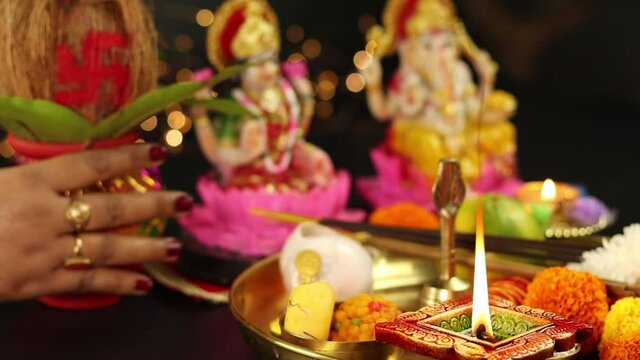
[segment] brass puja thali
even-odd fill
[[[289,295],[283,282],[278,263],[278,255],[274,255],[255,264],[237,278],[230,292],[230,306],[233,314],[241,328],[244,337],[261,359],[372,359],[430,359],[393,346],[372,341],[348,342],[314,341],[297,338],[285,332],[281,324]],[[398,253],[380,252],[374,260],[374,293],[379,294],[396,303],[402,311],[414,311],[420,308],[420,292],[423,284],[429,279],[438,275],[437,260],[402,255]],[[471,280],[472,268],[468,265],[458,265],[458,274],[465,280]],[[578,350],[558,353],[552,359],[574,359]],[[495,270],[500,266],[504,269],[504,262],[500,265],[489,260],[489,271],[494,275],[501,275]]]

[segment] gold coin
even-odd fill
[[[313,278],[319,273],[321,268],[322,262],[320,255],[315,251],[306,249],[302,251],[297,254],[295,261],[295,266],[303,282],[306,283],[311,282]]]

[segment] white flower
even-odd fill
[[[624,228],[624,233],[613,236],[611,239],[603,241],[603,246],[599,248],[586,252],[582,254],[583,261],[580,263],[574,263],[568,264],[568,268],[590,272],[604,279],[624,283],[630,286],[635,286],[640,285],[640,224],[636,223]]]

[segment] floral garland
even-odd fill
[[[288,169],[292,159],[293,149],[297,139],[297,131],[299,122],[300,106],[298,99],[291,85],[286,79],[282,79],[279,84],[285,97],[287,108],[290,117],[285,153],[277,164],[268,150],[262,155],[266,171],[270,174],[274,175],[282,173]],[[261,118],[266,118],[265,110],[263,110],[240,89],[238,89],[232,93],[239,103],[256,114],[263,114]]]

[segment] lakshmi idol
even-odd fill
[[[218,117],[211,121],[206,110],[197,107],[193,109],[197,139],[203,153],[213,166],[215,176],[202,177],[197,184],[204,206],[196,211],[193,217],[185,219],[183,224],[203,245],[248,256],[263,256],[279,251],[291,230],[289,226],[265,221],[249,213],[254,208],[270,209],[317,217],[336,217],[345,209],[350,189],[350,176],[345,172],[335,171],[329,156],[322,150],[305,141],[304,137],[313,115],[315,101],[305,62],[279,63],[280,37],[278,18],[265,0],[228,0],[217,9],[214,22],[209,29],[207,43],[208,56],[218,72],[233,64],[248,62],[252,65],[240,73],[237,86],[231,90],[231,96],[252,115]],[[210,91],[199,94],[202,99],[211,95]]]
[[[497,67],[488,54],[474,46],[449,0],[388,0],[383,15],[384,27],[376,26],[368,33],[367,51],[372,55],[372,63],[361,71],[367,83],[367,100],[372,116],[381,121],[392,121],[386,141],[381,147],[374,149],[372,156],[379,178],[360,180],[359,187],[365,197],[376,207],[400,201],[413,200],[431,206],[429,187],[435,177],[439,159],[453,157],[460,161],[464,177],[471,189],[479,192],[494,191],[512,193],[519,183],[515,176],[515,130],[509,119],[516,110],[516,100],[511,94],[493,89]],[[380,59],[396,53],[399,58],[399,67],[392,76],[386,93],[382,85],[382,70]],[[477,84],[468,62],[472,65],[478,79]]]

